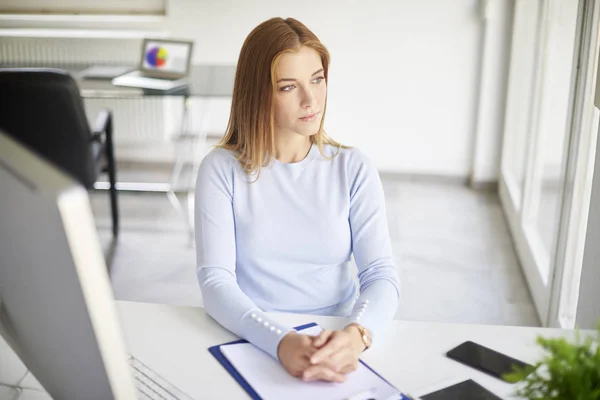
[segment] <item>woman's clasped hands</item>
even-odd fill
[[[344,382],[347,374],[358,369],[359,355],[366,347],[362,339],[360,330],[355,325],[348,325],[342,330],[324,330],[317,336],[310,336],[293,331],[287,334],[280,342],[277,353],[280,361],[285,369],[293,376],[308,382],[319,380],[333,382]]]

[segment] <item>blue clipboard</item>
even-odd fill
[[[253,388],[248,383],[243,377],[222,353],[220,347],[235,344],[248,343],[247,340],[242,339],[210,347],[208,350],[225,369],[248,394],[253,400],[263,400]],[[395,387],[363,361],[359,359],[360,364],[361,363],[381,379],[393,387]],[[293,328],[297,331],[299,331],[319,325],[316,323],[311,323]],[[411,400],[410,398],[402,394],[400,394],[399,400]]]

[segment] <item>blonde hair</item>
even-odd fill
[[[284,54],[297,51],[304,45],[315,50],[319,53],[323,66],[325,79],[327,82],[330,56],[328,51],[315,35],[302,23],[292,18],[272,18],[260,24],[248,35],[241,49],[236,70],[230,117],[225,135],[216,147],[224,148],[235,152],[244,169],[248,174],[257,173],[257,179],[261,168],[268,165],[275,155],[274,120],[275,70],[279,59]],[[322,155],[327,158],[334,158],[344,146],[330,138],[323,129],[326,105],[318,132],[310,137],[311,143],[316,143]],[[326,156],[323,146],[327,144],[338,148],[337,152],[331,157]]]

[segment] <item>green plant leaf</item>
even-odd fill
[[[516,368],[510,373],[503,376],[504,380],[511,383],[519,383],[514,395],[531,400],[600,400],[600,319],[597,326],[596,337],[587,336],[582,340],[579,329],[576,329],[574,342],[570,342],[563,338],[550,338],[538,337],[536,343],[545,350],[545,355],[542,360],[531,366],[523,368]]]

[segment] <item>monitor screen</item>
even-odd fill
[[[142,69],[149,71],[158,71],[167,73],[182,74],[186,74],[188,69],[191,46],[191,43],[187,42],[166,41],[154,40],[146,40],[143,52]]]

